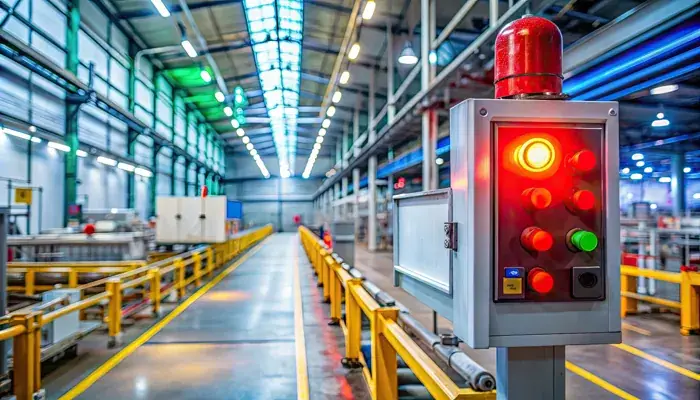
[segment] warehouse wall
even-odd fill
[[[242,201],[244,221],[245,225],[273,224],[278,231],[295,231],[296,227],[293,221],[294,215],[300,215],[303,222],[313,222],[315,216],[313,207],[312,196],[321,183],[320,179],[304,179],[298,176],[286,179],[278,178],[278,167],[276,158],[263,158],[265,164],[272,176],[269,180],[263,178],[256,164],[250,156],[232,156],[227,158],[227,179],[232,179],[237,181],[226,184],[225,189],[226,194],[229,199]],[[331,167],[330,159],[318,158],[312,176],[321,175]],[[306,157],[297,157],[297,174],[304,170]]]
[[[43,204],[39,205],[38,190],[31,208],[31,232],[36,233],[39,227],[39,207],[41,207],[41,228],[59,227],[63,224],[65,157],[63,153],[47,147],[47,140],[63,143],[66,120],[65,92],[59,87],[0,55],[0,125],[27,133],[31,125],[38,129],[35,135],[43,139],[41,143],[32,143],[0,132],[0,207],[15,205],[13,197],[8,197],[8,179],[15,186],[33,186],[42,188]],[[182,97],[176,94],[168,81],[156,72],[148,59],[144,58],[140,63],[133,95],[135,100],[134,115],[162,138],[169,140],[203,162],[224,169],[223,150],[208,126],[199,122],[202,116],[187,111]],[[94,66],[94,90],[124,108],[129,106],[129,71],[132,61],[129,55],[129,39],[93,2],[80,0],[81,27],[78,36],[78,78],[87,84],[89,77],[89,64]],[[8,17],[2,29],[42,54],[59,67],[65,67],[67,48],[66,38],[67,20],[65,3],[46,0],[0,0],[11,7],[18,4],[14,15]],[[127,129],[126,124],[91,105],[82,105],[78,115],[78,134],[82,149],[95,149],[96,153],[124,159],[152,170],[153,137],[143,136],[138,137],[134,156],[128,156]],[[97,163],[92,155],[78,162],[78,202],[91,209],[127,208],[127,184],[130,173]],[[154,172],[158,178],[156,194],[171,195],[172,151],[166,148],[158,156]],[[186,171],[184,160],[180,159],[175,168],[175,194],[195,193],[196,170]],[[136,176],[135,207],[143,218],[148,216],[149,179]],[[24,207],[16,207],[15,213],[24,212]],[[8,15],[0,10],[0,21]],[[25,222],[20,220],[22,230],[26,231]]]

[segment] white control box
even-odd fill
[[[157,197],[157,205],[156,242],[160,244],[189,244],[212,243],[223,243],[227,240],[226,225],[226,212],[227,200],[225,196],[211,196],[209,197]]]

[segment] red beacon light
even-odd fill
[[[562,92],[563,75],[562,70],[562,58],[563,50],[561,33],[556,25],[547,19],[530,15],[527,15],[506,25],[498,34],[495,44],[495,61],[494,72],[495,98],[562,98],[566,97]]]

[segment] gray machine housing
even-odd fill
[[[619,157],[618,104],[614,102],[580,102],[570,101],[470,99],[452,107],[450,117],[450,153],[451,189],[394,197],[394,285],[401,287],[453,323],[454,333],[473,348],[575,345],[617,343],[621,342],[620,296],[619,203]],[[477,171],[492,171],[493,125],[499,122],[537,122],[600,125],[604,130],[605,164],[607,168],[604,201],[605,205],[606,291],[604,300],[592,301],[532,303],[494,302],[493,287],[494,262],[492,252],[494,248],[493,205],[494,191],[492,178],[477,177]],[[417,253],[405,249],[428,249]]]

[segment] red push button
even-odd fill
[[[581,150],[569,158],[569,164],[575,169],[580,172],[586,172],[591,171],[595,167],[596,163],[596,156],[592,151],[588,150]]]
[[[533,251],[547,251],[552,248],[553,242],[553,238],[551,234],[538,227],[529,227],[524,230],[521,235],[521,244],[527,249]]]
[[[540,210],[549,207],[552,201],[552,196],[549,190],[545,188],[530,188],[522,191],[522,199],[526,207],[530,209]]]
[[[528,283],[531,289],[540,294],[547,294],[552,290],[554,283],[553,277],[548,273],[541,268],[537,267],[529,271],[528,276]]]
[[[591,191],[585,190],[578,190],[571,196],[571,202],[575,210],[586,211],[593,209],[595,205],[595,195]]]

